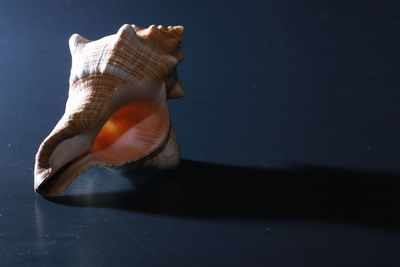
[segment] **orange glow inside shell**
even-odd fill
[[[93,144],[91,151],[97,158],[103,161],[113,163],[123,163],[139,159],[147,155],[159,146],[167,136],[169,129],[169,119],[166,105],[162,104],[157,106],[151,103],[145,102],[127,105],[121,108],[112,115],[104,125],[96,137]]]

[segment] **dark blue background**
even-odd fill
[[[395,1],[152,1],[0,1],[0,146],[4,149],[0,156],[0,265],[32,264],[53,266],[104,265],[118,264],[144,266],[400,266],[399,204],[400,176],[399,107],[400,7]],[[113,172],[103,169],[94,169],[82,175],[64,195],[47,200],[35,195],[32,190],[34,155],[40,143],[62,115],[68,91],[68,80],[71,61],[68,48],[68,37],[76,32],[91,40],[115,33],[125,22],[143,27],[153,24],[185,26],[184,49],[185,60],[179,67],[179,74],[186,90],[185,98],[170,101],[171,116],[181,145],[183,162],[177,170],[165,173],[149,172]]]

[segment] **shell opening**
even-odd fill
[[[128,104],[114,111],[103,125],[100,131],[92,138],[90,149],[82,153],[77,154],[69,160],[64,162],[51,176],[41,182],[38,186],[36,190],[39,194],[50,196],[58,193],[64,190],[79,174],[92,167],[97,166],[118,166],[139,160],[150,154],[160,147],[167,138],[170,126],[169,118],[166,101],[158,102],[145,101]],[[75,136],[68,145],[73,150],[81,150],[82,143],[76,141],[81,140],[87,140],[84,133],[82,136]],[[59,155],[64,154],[62,149]]]
[[[104,125],[96,137],[91,148],[91,151],[97,159],[104,162],[116,164],[125,163],[129,161],[134,161],[147,155],[153,150],[165,139],[168,132],[169,125],[169,121],[165,103],[157,105],[150,102],[142,102],[127,105],[114,112]]]

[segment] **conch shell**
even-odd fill
[[[69,42],[72,59],[69,93],[64,114],[50,134],[40,146],[36,156],[34,176],[34,190],[44,196],[51,196],[63,192],[79,174],[92,167],[136,167],[151,166],[157,168],[171,168],[179,163],[179,151],[176,136],[171,126],[167,103],[167,98],[177,98],[183,96],[183,88],[177,75],[176,66],[183,58],[180,50],[184,27],[180,26],[152,26],[144,28],[126,24],[121,27],[116,34],[105,37],[95,41],[90,41],[77,34],[71,36]]]

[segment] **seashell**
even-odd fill
[[[121,27],[116,34],[105,37],[95,41],[91,41],[77,34],[71,36],[69,42],[72,59],[69,93],[64,114],[47,138],[42,142],[36,155],[34,178],[34,190],[44,196],[51,196],[64,191],[79,174],[93,167],[144,167],[167,168],[175,167],[179,161],[179,149],[175,133],[171,126],[168,110],[167,99],[183,97],[183,88],[179,80],[176,69],[177,64],[184,59],[180,51],[182,37],[184,28],[180,26],[152,26],[144,28],[126,24]]]

